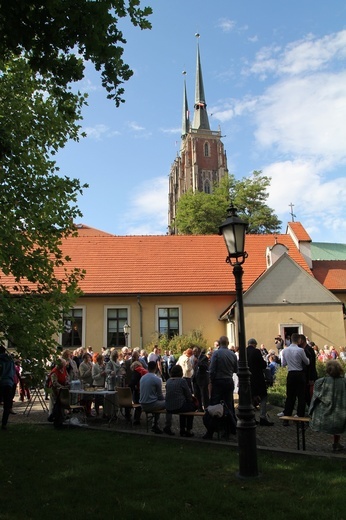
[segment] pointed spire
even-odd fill
[[[184,79],[184,83],[183,102],[182,123],[182,136],[184,136],[189,132],[190,128],[190,124],[189,113],[187,96],[186,87],[186,81],[185,77],[186,75],[186,71],[183,71]]]
[[[192,128],[197,129],[205,129],[210,130],[209,122],[207,113],[203,82],[202,70],[200,61],[200,57],[199,44],[197,39],[197,57],[196,72],[195,95],[194,116]],[[199,38],[200,36],[197,32],[195,37]]]

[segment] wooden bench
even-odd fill
[[[150,411],[145,411],[146,419],[146,429],[148,433],[149,431],[149,422],[153,419],[156,414],[160,414],[167,413],[167,409],[160,409],[162,410]],[[205,412],[193,411],[189,411],[191,412],[184,412],[177,414],[173,414],[176,415],[190,416],[197,417],[203,417],[205,414]]]
[[[310,418],[308,417],[300,417],[286,416],[282,416],[281,415],[280,420],[286,421],[290,421],[296,424],[297,442],[297,450],[300,450],[300,434],[301,432],[302,444],[302,449],[304,452],[306,448],[305,443],[305,433],[306,425],[310,422]]]

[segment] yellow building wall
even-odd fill
[[[340,305],[312,305],[306,306],[284,305],[286,306],[245,307],[245,327],[247,339],[254,337],[259,344],[263,343],[267,349],[274,348],[274,339],[276,335],[280,333],[280,324],[293,325],[291,326],[302,325],[302,333],[317,344],[321,348],[326,344],[338,347],[346,344],[345,335],[345,325]]]
[[[181,333],[186,334],[194,330],[200,330],[211,346],[222,335],[226,334],[226,322],[218,319],[230,303],[230,296],[164,296],[160,297],[152,296],[142,296],[139,300],[139,305],[137,297],[111,298],[92,298],[84,297],[79,299],[75,305],[84,309],[85,322],[84,327],[85,336],[83,342],[83,346],[92,346],[95,351],[106,345],[105,322],[106,306],[128,307],[128,323],[131,327],[128,342],[129,347],[141,347],[140,329],[140,304],[142,309],[142,323],[143,337],[142,342],[143,348],[157,337],[157,324],[156,319],[157,313],[156,306],[181,306]]]

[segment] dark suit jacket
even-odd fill
[[[252,345],[248,345],[247,350],[248,365],[251,373],[251,378],[250,378],[252,397],[259,396],[264,398],[267,394],[267,388],[264,376],[263,370],[266,368],[267,364],[263,358],[259,349]]]

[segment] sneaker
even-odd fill
[[[277,412],[277,417],[282,417],[286,414],[283,412],[279,412],[278,414]]]
[[[157,434],[161,434],[164,432],[157,426],[153,426],[151,430],[153,433]]]
[[[173,431],[172,432],[171,428],[167,427],[166,426],[163,430],[164,433],[170,436],[174,436],[175,435]]]
[[[13,410],[12,408],[9,413],[15,415],[16,415],[16,411],[15,413]]]

